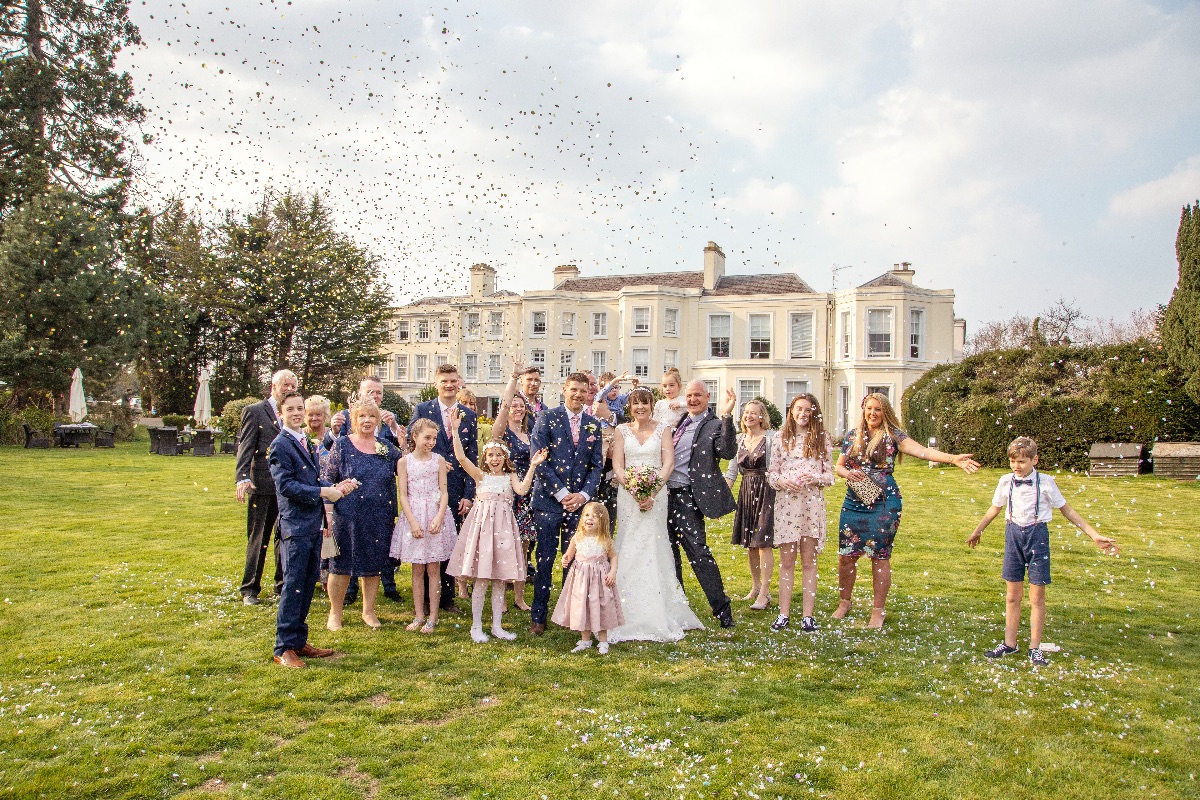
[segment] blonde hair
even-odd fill
[[[590,509],[595,512],[599,522],[597,536],[605,547],[607,555],[611,558],[613,554],[614,546],[611,530],[611,520],[607,509],[604,504],[596,501],[590,501],[584,505],[580,512],[580,520],[575,536],[586,535],[583,525],[584,514]]]
[[[410,438],[414,446],[417,437],[422,434],[425,430],[432,429],[435,433],[441,428],[438,424],[427,418],[421,418],[413,422],[410,432]]]
[[[375,417],[377,424],[381,423],[381,413],[379,407],[370,398],[361,399],[352,404],[349,413],[352,432],[358,432],[357,422],[361,416],[370,415]]]
[[[1020,436],[1013,440],[1007,448],[1007,455],[1010,459],[1020,457],[1032,459],[1037,456],[1037,444],[1031,437],[1025,436]]]
[[[823,416],[819,403],[814,395],[806,393],[797,396],[789,403],[782,428],[781,437],[784,450],[790,453],[795,446],[799,430],[792,411],[800,400],[808,401],[812,409],[809,420],[808,429],[801,452],[801,458],[824,458],[829,437],[824,427]]]
[[[756,405],[760,409],[761,425],[763,430],[771,430],[771,421],[764,402],[756,398],[745,403],[741,419],[739,421],[739,427],[742,432],[748,434],[749,432],[745,424],[745,411],[751,405]]]
[[[864,397],[860,406],[861,412],[859,422],[856,428],[854,441],[850,449],[849,454],[861,460],[867,460],[876,452],[885,436],[893,436],[895,431],[900,429],[899,421],[887,397],[879,393],[870,393]],[[880,403],[882,414],[882,423],[878,431],[867,442],[866,431],[870,428],[866,419],[865,405],[867,401],[873,399]]]
[[[321,395],[313,395],[305,399],[304,407],[306,411],[312,406],[316,406],[320,408],[324,415],[327,422],[331,415],[331,403],[329,399]]]
[[[480,451],[478,468],[486,474],[494,474],[486,463],[486,454],[489,449],[499,449],[504,457],[504,461],[501,474],[516,474],[516,468],[511,458],[510,452],[508,448],[503,442],[496,438],[493,438],[484,444]],[[523,479],[525,476],[519,476]]]
[[[682,377],[680,371],[675,367],[670,367],[664,371],[660,384],[666,382],[668,378],[673,377],[675,381],[682,389],[683,385]]]
[[[457,402],[466,406],[474,411],[477,411],[476,403],[477,399],[475,394],[469,389],[464,388],[459,390],[456,397]]]

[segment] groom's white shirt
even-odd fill
[[[689,415],[685,418],[691,420],[680,436],[679,440],[674,445],[675,458],[673,471],[668,478],[668,488],[683,488],[691,484],[689,470],[691,453],[695,434],[699,426],[699,422],[707,413],[707,409],[696,415]]]

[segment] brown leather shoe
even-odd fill
[[[300,656],[310,658],[324,658],[332,656],[335,652],[333,649],[319,648],[307,643],[302,648],[295,652]]]
[[[274,656],[273,660],[279,665],[290,668],[301,668],[306,666],[304,661],[300,657],[295,650],[285,650],[282,655]]]
[[[545,630],[545,625],[538,623],[534,623],[530,625],[529,630],[530,633],[536,636],[540,636],[544,634]]]

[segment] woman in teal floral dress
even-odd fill
[[[871,559],[874,596],[874,605],[869,628],[882,627],[887,596],[891,582],[890,558],[902,511],[902,496],[892,473],[899,453],[934,462],[954,464],[968,473],[974,473],[980,466],[967,454],[954,455],[918,445],[901,428],[887,397],[873,392],[863,399],[860,423],[844,437],[835,472],[849,483],[870,480],[882,489],[881,495],[868,505],[849,484],[839,519],[839,580],[840,604],[832,617],[843,618],[849,613],[859,558],[864,555]]]

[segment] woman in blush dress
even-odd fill
[[[742,433],[738,436],[738,454],[730,461],[725,478],[731,489],[740,471],[742,476],[733,526],[732,543],[747,548],[752,584],[752,590],[743,600],[754,601],[750,609],[763,610],[770,606],[770,584],[774,566],[772,550],[773,541],[775,492],[767,480],[772,435],[769,418],[764,404],[756,399],[745,403],[741,420]]]

